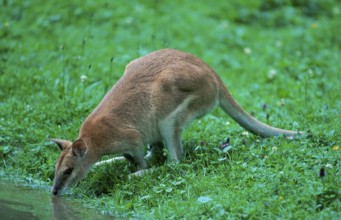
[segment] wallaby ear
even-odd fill
[[[61,150],[63,150],[68,146],[72,144],[72,142],[66,140],[58,139],[50,138],[50,141],[54,142],[60,149]]]
[[[87,147],[84,141],[80,139],[76,140],[72,145],[72,152],[73,156],[79,157],[83,157],[85,154],[87,150]]]

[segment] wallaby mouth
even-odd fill
[[[59,187],[53,186],[51,191],[52,193],[52,195],[57,196],[60,194],[61,190],[61,188]]]
[[[52,193],[55,197],[56,196],[58,195],[58,191],[54,189],[53,188]]]

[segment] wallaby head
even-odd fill
[[[59,158],[55,166],[55,173],[52,190],[53,195],[58,195],[62,190],[75,183],[82,179],[87,173],[89,169],[89,164],[87,160],[87,147],[84,141],[80,139],[72,143],[72,142],[66,140],[54,139],[50,139],[55,142],[61,151]]]

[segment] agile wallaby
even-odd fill
[[[258,121],[243,110],[233,98],[215,71],[201,60],[193,55],[173,49],[162,49],[154,52],[135,60],[128,64],[122,77],[105,96],[101,102],[82,124],[78,138],[73,142],[57,139],[51,139],[60,147],[61,153],[55,168],[55,174],[52,192],[55,196],[62,190],[83,178],[88,172],[91,166],[104,155],[116,153],[122,153],[138,170],[145,169],[147,165],[144,156],[144,145],[160,146],[163,141],[168,150],[168,158],[175,161],[179,161],[184,153],[181,140],[181,133],[185,126],[195,119],[209,112],[218,104],[221,108],[245,129],[257,135],[265,137],[280,135],[295,136],[298,132],[275,128]]]

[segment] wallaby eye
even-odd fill
[[[72,173],[73,169],[74,168],[69,168],[65,170],[63,174],[66,175],[70,175]]]

